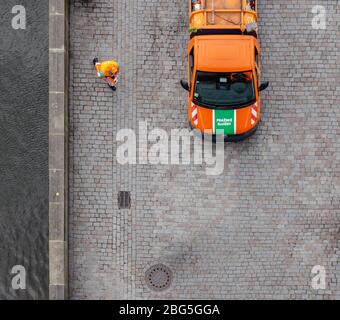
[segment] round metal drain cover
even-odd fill
[[[171,269],[168,267],[162,264],[158,264],[153,266],[147,270],[145,276],[146,282],[149,288],[155,291],[163,291],[169,288],[172,282],[173,275]]]

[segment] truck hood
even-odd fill
[[[188,114],[190,120],[193,127],[198,129],[203,132],[205,131],[208,133],[229,135],[242,134],[250,130],[256,126],[260,119],[260,114],[258,106],[258,102],[252,105],[243,108],[223,110],[219,109],[210,109],[199,106],[191,102],[191,107]]]

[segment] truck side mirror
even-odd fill
[[[185,89],[186,91],[190,91],[190,89],[187,81],[183,80],[181,80],[180,83],[184,90]]]
[[[259,90],[260,92],[268,88],[269,84],[268,80],[267,82],[265,82],[260,85]]]

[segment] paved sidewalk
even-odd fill
[[[149,299],[153,298],[198,299],[289,298],[340,299],[339,280],[340,275],[339,258],[339,188],[340,166],[339,123],[340,89],[339,85],[340,43],[340,7],[337,0],[324,1],[328,12],[328,27],[325,31],[311,29],[312,7],[317,1],[261,0],[259,6],[262,49],[263,79],[271,81],[270,89],[263,95],[263,121],[256,135],[246,142],[226,145],[225,173],[216,177],[206,175],[203,166],[150,165],[120,166],[116,160],[116,134],[120,128],[138,129],[138,121],[147,121],[150,129],[186,128],[186,93],[180,88],[179,79],[186,77],[186,47],[188,36],[188,17],[187,0],[147,0],[71,0],[70,163],[70,217],[69,232],[70,254],[70,294],[72,299]],[[97,78],[90,61],[95,56],[104,59],[113,57],[121,63],[122,71],[117,93],[113,93]],[[172,269],[174,278],[171,288],[163,293],[152,292],[145,284],[144,272],[155,263],[164,263]],[[314,265],[324,265],[327,272],[327,290],[314,291],[311,287],[311,270]],[[131,191],[132,205],[131,210],[118,210],[117,195],[118,191]]]

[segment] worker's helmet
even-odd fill
[[[113,66],[112,69],[113,74],[117,74],[119,71],[119,66],[117,65],[118,66]]]

